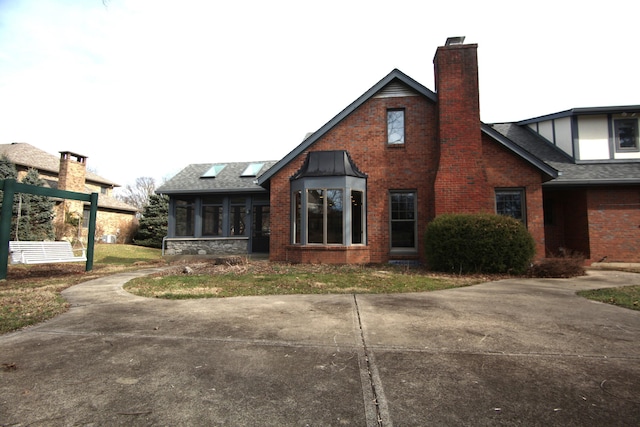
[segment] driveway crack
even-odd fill
[[[391,427],[392,425],[380,378],[375,361],[373,353],[369,351],[366,340],[356,293],[353,296],[359,339],[362,351],[359,358],[360,361],[361,379],[363,386],[363,392],[365,400],[365,407],[367,423],[368,427],[376,426],[381,427]],[[373,404],[373,409],[371,409],[371,404]]]

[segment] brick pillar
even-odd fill
[[[438,170],[435,182],[435,214],[494,212],[492,193],[488,185],[482,157],[481,125],[479,110],[479,102],[477,44],[455,44],[438,48],[434,60],[436,87],[438,98],[438,124],[440,153]]]

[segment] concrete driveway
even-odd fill
[[[123,425],[146,426],[438,426],[530,425],[549,426],[640,425],[640,312],[588,301],[575,295],[576,290],[640,283],[640,274],[594,271],[585,277],[567,280],[508,280],[437,292],[388,295],[277,296],[178,301],[147,299],[128,294],[120,288],[127,280],[153,271],[149,270],[102,278],[69,288],[63,294],[72,304],[71,310],[49,322],[0,337],[0,364],[9,365],[0,371],[0,426],[100,426]]]

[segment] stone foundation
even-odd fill
[[[164,255],[213,255],[217,256],[236,255],[248,255],[248,237],[240,238],[212,238],[208,239],[202,238],[171,238],[165,240]]]

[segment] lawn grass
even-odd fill
[[[578,295],[592,300],[606,303],[634,310],[640,310],[640,286],[626,286],[622,287],[610,288],[583,291],[579,291]]]
[[[238,265],[226,266],[222,265],[197,267],[188,275],[175,270],[138,278],[127,283],[124,288],[129,292],[140,296],[173,299],[206,298],[259,295],[349,293],[390,293],[431,291],[469,285],[486,281],[487,277],[473,276],[448,276],[431,274],[422,269],[401,267],[389,265],[361,266],[303,265],[270,263],[266,261],[255,261]]]

